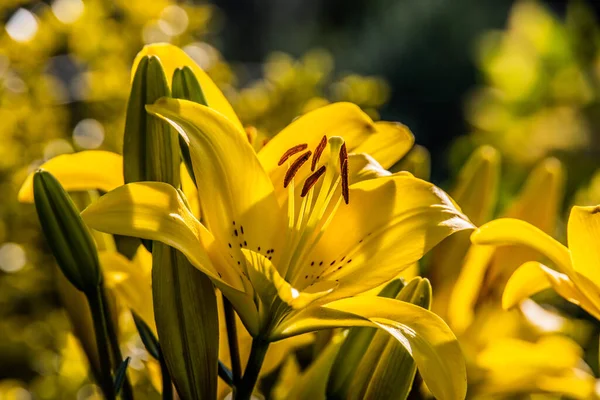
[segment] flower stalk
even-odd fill
[[[256,383],[269,346],[269,342],[259,337],[253,338],[250,354],[244,375],[238,389],[234,400],[248,400],[250,399]]]

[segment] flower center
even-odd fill
[[[337,136],[328,138],[324,136],[315,149],[306,151],[308,146],[304,144],[297,145],[286,151],[279,160],[279,166],[288,163],[288,169],[285,175],[283,183],[284,187],[288,189],[288,228],[283,254],[279,262],[279,271],[292,286],[300,285],[299,289],[310,286],[315,283],[316,278],[307,286],[307,280],[303,279],[301,266],[308,262],[308,256],[329,224],[342,199],[349,204],[348,173],[348,156],[345,142],[342,138]],[[310,175],[304,180],[299,197],[296,197],[296,187],[295,180],[304,166],[310,160]],[[323,165],[319,165],[322,155],[328,151],[329,156]],[[295,160],[290,161],[296,154],[300,154]],[[299,207],[296,201],[300,201]]]

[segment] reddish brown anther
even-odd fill
[[[321,166],[317,171],[312,174],[306,179],[301,193],[301,197],[305,197],[306,195],[312,187],[316,184],[320,177],[324,174],[326,170],[326,166]]]
[[[314,171],[319,160],[326,146],[327,142],[327,138],[324,134],[320,142],[315,149],[315,151],[312,160],[311,167],[311,171]]]
[[[349,202],[349,192],[348,171],[348,161],[347,159],[342,163],[341,170],[342,195],[346,204],[350,203]]]
[[[288,170],[285,175],[284,180],[284,188],[286,188],[294,177],[298,171],[302,166],[310,157],[312,153],[311,151],[307,151],[307,152],[303,154],[293,162]]]
[[[308,146],[305,142],[304,144],[300,144],[293,147],[289,149],[283,154],[278,163],[278,166],[280,166],[292,156],[306,149]]]

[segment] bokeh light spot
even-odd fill
[[[73,139],[76,145],[85,149],[94,149],[99,147],[103,143],[105,135],[103,126],[100,122],[94,119],[84,119],[79,121],[75,127],[73,133]]]
[[[185,10],[177,5],[171,5],[166,7],[165,7],[158,22],[158,26],[167,34],[171,36],[176,36],[181,34],[185,32],[187,28],[189,23],[189,19],[187,14]]]
[[[21,246],[15,243],[9,242],[0,245],[0,270],[10,273],[19,271],[24,267],[27,261],[25,252]]]
[[[66,24],[69,24],[74,22],[80,17],[84,10],[84,3],[80,0],[56,0],[51,4],[52,11],[58,20]]]
[[[6,24],[5,28],[9,36],[14,40],[18,42],[26,42],[32,39],[35,35],[38,29],[38,23],[36,17],[29,11],[23,8],[19,8],[13,15]]]

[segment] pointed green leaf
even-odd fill
[[[122,387],[125,380],[127,368],[131,359],[131,357],[127,357],[120,365],[116,371],[115,372],[115,379],[114,377],[115,383],[114,382],[115,389],[115,394],[118,395]]]
[[[158,340],[155,336],[152,331],[148,326],[139,316],[132,312],[133,319],[143,344],[148,352],[154,359],[159,360],[160,356],[160,348]]]

